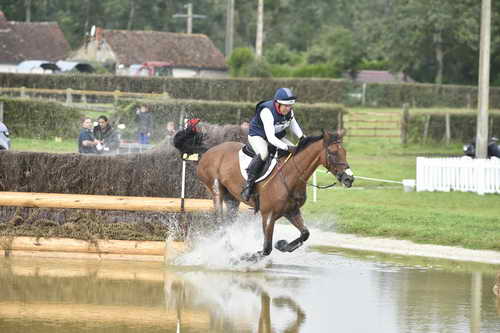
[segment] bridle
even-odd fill
[[[337,162],[336,159],[338,150],[335,152],[331,152],[327,147],[331,144],[337,144],[339,148],[340,147],[341,141],[340,139],[336,139],[336,140],[329,143],[324,142],[325,158],[326,165],[325,166],[330,173],[331,171],[330,167],[336,168],[334,167],[339,166],[344,166],[348,168],[348,163],[344,162]]]
[[[331,144],[336,144],[340,146],[341,142],[340,138],[334,141],[330,141],[328,144],[325,140],[323,144],[325,153],[325,166],[330,173],[330,166],[336,167],[337,166],[344,166],[348,167],[348,163],[344,162],[340,162],[336,161],[338,151],[332,152],[327,148]],[[292,158],[294,166],[298,172],[299,178],[304,184],[320,189],[325,189],[330,188],[336,185],[336,182],[329,185],[317,185],[309,183],[302,176],[302,171],[298,167],[294,159]],[[284,165],[288,160],[288,159],[282,164]]]

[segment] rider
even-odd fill
[[[250,163],[247,169],[248,178],[241,195],[245,201],[249,201],[256,180],[263,167],[268,155],[268,143],[279,149],[287,151],[293,154],[297,149],[290,141],[285,138],[287,128],[290,127],[293,133],[301,139],[304,135],[294,116],[294,113],[292,108],[297,98],[289,88],[280,88],[276,90],[273,100],[259,102],[256,106],[256,113],[250,122],[248,141],[256,154]]]

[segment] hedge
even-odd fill
[[[429,141],[440,142],[444,140],[446,124],[446,114],[440,113],[419,113],[410,115],[409,124],[408,142],[421,143],[426,140]],[[476,130],[477,114],[473,113],[450,113],[450,130],[451,140],[455,142],[462,142],[462,143],[474,141],[476,136]],[[500,137],[500,113],[489,113],[489,128],[488,132],[490,137],[495,135]],[[426,122],[429,123],[428,127],[427,138],[424,138],[424,131]]]
[[[169,142],[165,142],[144,153],[109,156],[78,154],[74,153],[62,154],[32,152],[6,151],[0,152],[0,191],[86,194],[164,197],[179,197],[181,189],[179,180],[181,176],[182,162],[179,152]],[[204,130],[206,137],[203,144],[207,147],[212,147],[225,141],[239,141],[240,135],[240,126],[227,126],[205,125]],[[186,196],[193,198],[208,198],[207,191],[197,178],[195,169],[197,165],[189,162],[186,171]]]
[[[24,99],[12,99],[0,97],[0,101],[4,106],[4,122],[8,127],[10,132],[15,136],[27,138],[50,138],[54,137],[77,138],[83,113],[79,110],[75,108],[66,107],[58,103]]]
[[[280,87],[290,87],[295,91],[301,103],[325,103],[358,104],[362,102],[358,95],[363,91],[362,84],[346,80],[324,79],[241,79],[227,78],[223,79],[193,78],[136,77],[105,75],[82,75],[52,74],[48,75],[30,74],[0,73],[0,87],[15,87],[61,89],[71,88],[77,90],[123,91],[149,93],[161,93],[166,92],[172,97],[178,99],[211,100],[255,103],[261,100],[271,98],[275,90]],[[423,84],[393,84],[371,83],[366,85],[366,105],[384,107],[401,107],[405,102],[414,107],[440,106],[445,107],[472,107],[477,104],[477,86],[467,86]],[[492,87],[490,91],[490,104],[492,108],[500,108],[500,89]]]

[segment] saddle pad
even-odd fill
[[[242,149],[240,149],[239,152],[239,160],[240,170],[241,174],[246,181],[247,179],[247,173],[246,169],[247,169],[252,159],[253,158],[244,153]],[[259,182],[265,179],[273,170],[277,164],[277,162],[276,158],[273,158],[270,163],[269,167],[265,170],[264,174],[259,177],[255,182]]]

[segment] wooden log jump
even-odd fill
[[[43,193],[9,192],[0,192],[0,206],[22,207],[45,208],[59,208],[113,210],[140,211],[177,212],[204,212],[214,210],[212,200],[204,199],[184,199],[184,209],[181,208],[181,198],[175,198],[143,197],[121,196],[93,195],[69,194]],[[242,204],[242,208],[250,208]]]
[[[182,252],[186,251],[186,246],[184,242],[146,241],[111,240],[97,240],[93,242],[68,238],[47,238],[25,237],[0,237],[0,255],[7,256],[20,256],[54,258],[100,259],[121,260],[156,261],[164,262],[172,259]]]

